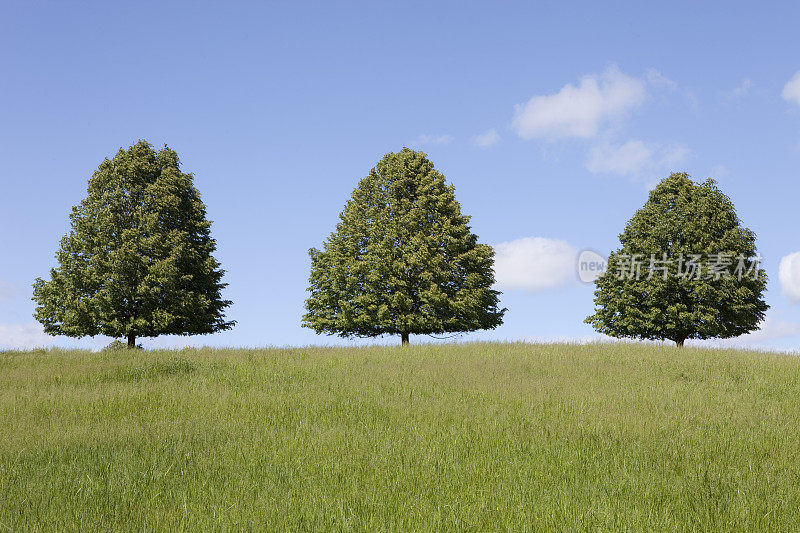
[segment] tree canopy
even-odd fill
[[[408,343],[409,334],[441,334],[494,328],[501,324],[505,309],[498,308],[498,292],[491,288],[494,282],[493,260],[494,252],[490,246],[479,243],[468,224],[470,217],[463,215],[452,185],[448,184],[424,153],[403,148],[399,153],[387,153],[358,185],[340,216],[336,229],[325,242],[322,250],[311,249],[310,296],[307,301],[303,324],[319,333],[335,334],[346,337],[370,337],[388,334],[401,336],[403,344]]]
[[[56,255],[57,266],[51,270],[50,280],[37,279],[34,285],[35,316],[48,334],[76,337],[102,335],[127,338],[129,348],[136,346],[136,337],[153,337],[165,334],[185,335],[206,334],[232,328],[235,322],[225,320],[223,311],[232,303],[221,298],[224,271],[212,255],[216,247],[200,194],[193,184],[193,175],[180,172],[178,153],[166,147],[157,152],[144,140],[125,150],[121,148],[113,158],[104,160],[89,180],[87,197],[71,211],[71,230],[63,237]]]
[[[767,280],[756,249],[754,232],[742,226],[731,201],[712,180],[695,184],[686,173],[673,173],[652,191],[646,204],[635,213],[620,236],[621,247],[610,255],[607,270],[596,280],[595,313],[586,319],[597,331],[611,336],[674,341],[681,347],[686,339],[730,338],[758,329],[768,307],[763,298]]]

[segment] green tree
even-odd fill
[[[686,173],[673,173],[652,191],[646,204],[635,213],[620,236],[621,248],[610,255],[606,272],[596,280],[595,313],[586,319],[597,331],[611,336],[674,341],[680,347],[689,339],[730,338],[756,330],[768,307],[763,299],[767,278],[759,263],[754,232],[742,226],[730,199],[719,190],[715,181],[709,179],[702,184],[694,183]]]
[[[501,324],[505,309],[498,309],[498,292],[494,290],[493,250],[489,245],[480,244],[468,225],[470,217],[462,214],[453,189],[423,153],[404,148],[398,153],[387,153],[358,185],[340,216],[336,230],[325,242],[322,250],[311,249],[310,296],[307,301],[303,324],[319,333],[336,334],[345,337],[372,337],[387,334],[400,335],[403,345],[408,343],[410,334],[442,334],[495,328]]]
[[[232,328],[235,322],[224,320],[223,310],[232,303],[221,298],[223,270],[212,255],[216,245],[210,234],[210,222],[206,220],[206,209],[193,182],[193,175],[180,172],[178,154],[167,147],[157,152],[146,141],[140,141],[126,150],[120,149],[112,160],[105,159],[89,180],[87,197],[70,213],[71,230],[62,240],[56,255],[58,266],[51,270],[51,280],[37,279],[34,284],[35,316],[48,334],[76,337],[103,335],[126,338],[129,347],[136,347],[136,337],[153,337],[164,334],[189,335],[211,333]]]

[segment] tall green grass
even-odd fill
[[[157,529],[380,530],[800,530],[800,359],[784,355],[616,344],[585,345],[469,344],[339,349],[200,350],[103,353],[53,351],[0,353],[0,530],[58,529],[147,530]]]

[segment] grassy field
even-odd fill
[[[792,356],[637,345],[585,345],[468,344],[395,348],[228,350],[97,353],[70,351],[0,353],[0,530],[93,529],[444,530],[800,530],[800,359]]]

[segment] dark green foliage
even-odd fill
[[[210,234],[205,207],[193,182],[193,175],[180,172],[178,154],[167,147],[157,152],[144,140],[126,150],[120,149],[112,160],[105,160],[89,181],[87,197],[71,211],[71,231],[62,240],[57,255],[58,266],[51,270],[51,281],[36,279],[33,299],[38,303],[35,316],[49,334],[76,337],[102,335],[127,338],[129,347],[134,347],[136,337],[153,337],[165,334],[187,335],[211,333],[231,328],[235,323],[224,320],[223,310],[232,303],[221,298],[223,270],[213,256],[216,245]]]
[[[496,328],[501,322],[505,310],[498,308],[498,292],[490,288],[494,284],[493,248],[479,242],[468,226],[469,217],[462,214],[453,189],[423,153],[405,148],[398,153],[387,153],[359,184],[341,214],[337,229],[324,244],[323,250],[311,249],[310,297],[306,302],[307,313],[303,318],[303,325],[321,333],[366,337],[396,334],[407,344],[409,334],[438,334]]]
[[[607,270],[596,282],[595,313],[586,319],[597,331],[611,336],[675,341],[680,347],[686,339],[728,338],[741,335],[757,329],[768,307],[762,297],[768,278],[753,259],[757,256],[754,233],[741,225],[731,200],[719,190],[712,179],[697,185],[685,173],[675,173],[663,181],[652,191],[646,204],[636,212],[620,236],[621,248],[610,255]],[[734,275],[738,262],[735,258],[729,266],[732,275],[716,276],[709,266],[718,260],[714,256],[744,257],[744,268],[756,272],[748,275]],[[687,260],[692,255],[701,255],[699,276],[680,275],[681,259]],[[641,276],[619,276],[620,270],[626,270],[634,253],[645,258]],[[647,273],[653,254],[659,260],[668,259],[659,265],[659,272],[651,276]]]
[[[115,339],[103,348],[102,352],[116,352],[123,351],[131,349],[126,342],[124,342],[118,339]],[[137,345],[134,349],[143,349],[142,345]]]

